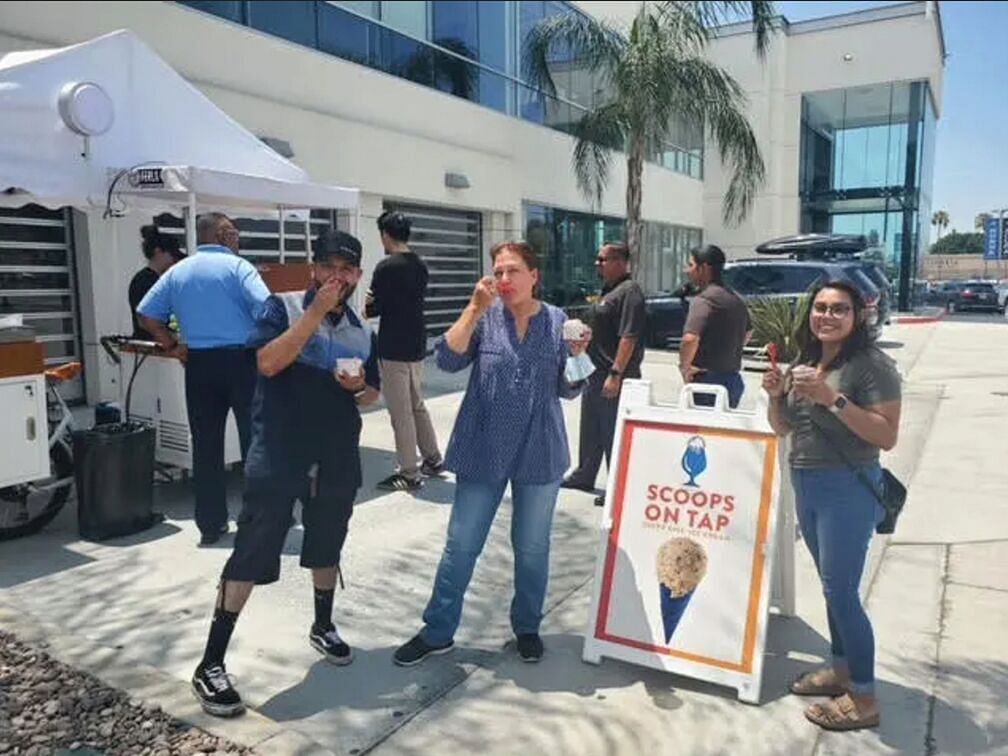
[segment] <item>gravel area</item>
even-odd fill
[[[155,706],[132,700],[124,693],[106,685],[93,676],[75,670],[52,659],[42,650],[28,646],[7,633],[0,632],[0,756],[54,756],[73,752],[111,756],[187,756],[193,754],[254,754],[251,749],[231,743],[171,717]]]

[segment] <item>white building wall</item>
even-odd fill
[[[385,198],[483,211],[487,241],[522,236],[522,201],[591,212],[575,183],[570,165],[573,140],[562,133],[169,2],[38,2],[0,4],[0,52],[71,44],[128,27],[228,114],[253,132],[287,140],[295,151],[294,161],[306,169],[315,181],[358,187],[363,191],[360,235],[365,248],[365,282],[382,253],[374,223]],[[117,398],[116,374],[95,344],[101,334],[129,332],[130,323],[126,295],[129,279],[142,265],[138,228],[149,216],[103,221],[91,213],[87,225],[78,213],[78,257],[89,401]],[[648,220],[698,227],[704,222],[702,182],[653,166],[646,166],[643,217]],[[620,216],[625,215],[625,163],[616,159],[609,190],[597,212]],[[461,191],[444,187],[445,172],[465,173],[472,187]],[[171,103],[165,102],[162,116],[172,119]],[[200,125],[179,123],[179,129],[198,129]]]
[[[758,194],[750,217],[736,228],[726,226],[721,217],[721,201],[730,179],[710,144],[705,157],[704,206],[705,239],[722,247],[730,258],[751,255],[756,245],[769,239],[799,232],[799,178],[801,97],[805,93],[899,81],[928,80],[939,115],[943,82],[943,54],[939,18],[930,4],[921,2],[882,12],[871,11],[790,25],[789,30],[776,33],[766,60],[759,62],[750,33],[728,33],[713,41],[709,51],[712,60],[729,71],[740,82],[749,99],[749,116],[767,167],[767,180]]]

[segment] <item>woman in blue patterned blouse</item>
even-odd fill
[[[564,374],[567,360],[584,352],[591,335],[587,329],[579,342],[563,341],[564,312],[535,298],[540,269],[533,249],[525,242],[503,242],[492,249],[493,275],[478,282],[467,308],[435,347],[439,368],[453,373],[472,365],[468,385],[447,450],[445,466],[456,474],[457,483],[446,543],[436,575],[432,595],[423,616],[424,629],[394,653],[394,661],[401,666],[415,665],[430,655],[450,651],[460,619],[465,591],[505,490],[510,481],[513,505],[511,535],[515,564],[515,591],[510,613],[519,653],[524,661],[539,661],[543,648],[538,634],[547,585],[552,520],[560,483],[569,465],[568,442],[559,398],[575,398],[585,382],[570,383]]]

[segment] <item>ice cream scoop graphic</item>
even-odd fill
[[[689,476],[689,480],[684,484],[691,487],[697,487],[696,478],[707,468],[707,459],[704,439],[699,436],[694,436],[689,439],[681,461],[682,468]]]
[[[668,644],[693,594],[707,572],[707,556],[702,546],[691,539],[679,537],[668,540],[658,550],[656,567],[659,584],[660,597],[665,643]]]

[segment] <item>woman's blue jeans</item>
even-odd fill
[[[877,499],[852,470],[846,467],[820,468],[793,468],[791,472],[800,530],[815,562],[823,587],[827,610],[834,669],[850,671],[851,691],[857,695],[874,694],[874,660],[875,644],[872,626],[861,602],[859,588],[869,543],[876,525],[885,513]],[[865,477],[875,485],[881,484],[881,469],[877,463],[859,468]]]
[[[428,644],[440,646],[452,641],[460,621],[464,597],[477,560],[482,550],[508,481],[489,483],[459,480],[457,484],[446,543],[436,575],[432,595],[423,615],[425,626],[420,634]],[[510,610],[511,624],[515,635],[539,633],[548,581],[550,543],[553,516],[561,480],[552,483],[537,485],[511,483],[513,508],[511,528],[511,540],[514,553],[514,577],[515,591]]]

